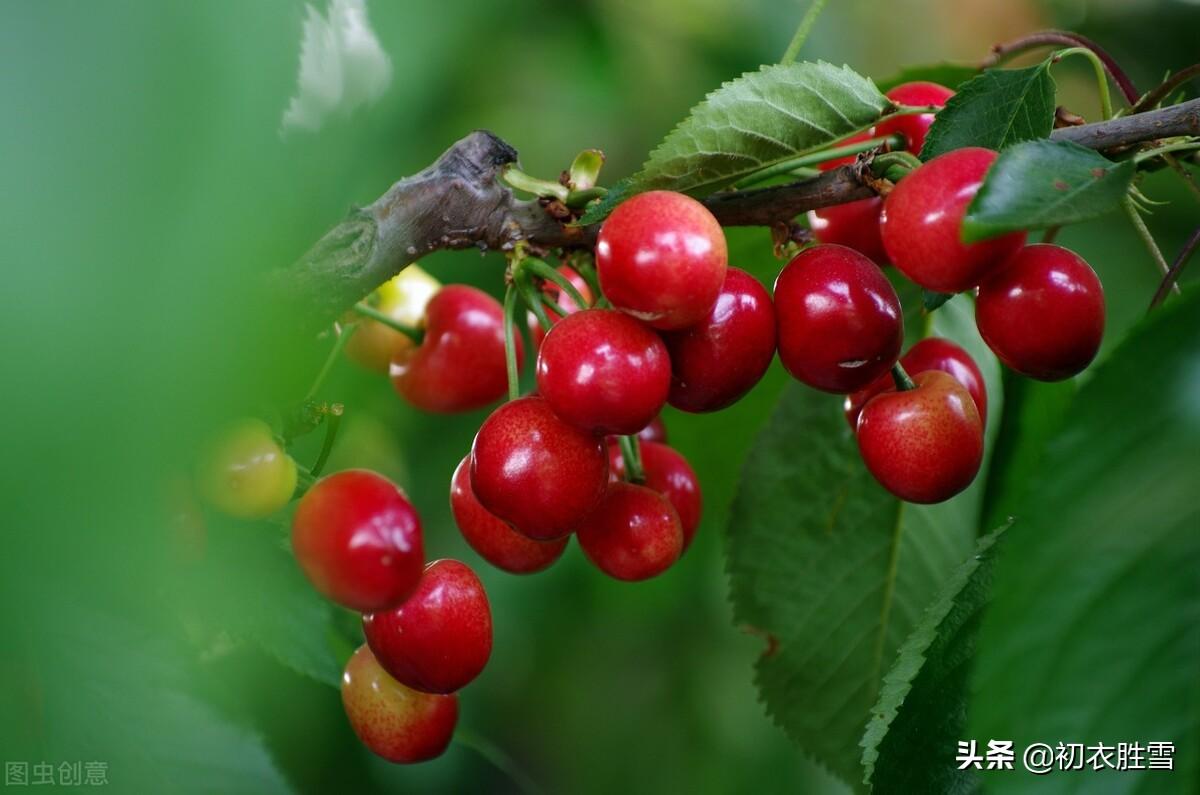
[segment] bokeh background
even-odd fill
[[[197,440],[224,418],[300,399],[329,345],[291,331],[255,285],[263,272],[294,260],[352,205],[366,203],[474,128],[492,129],[519,149],[525,171],[553,178],[581,147],[603,148],[608,182],[633,171],[650,148],[713,86],[780,56],[806,5],[798,0],[619,0],[454,0],[369,3],[369,20],[394,68],[381,100],[313,131],[281,133],[280,118],[295,88],[304,4],[295,0],[180,2],[8,2],[0,3],[0,264],[2,554],[0,558],[0,755],[7,761],[103,760],[116,791],[519,792],[527,779],[545,792],[840,792],[843,788],[809,763],[766,718],[750,679],[763,642],[731,624],[722,552],[724,522],[744,455],[785,380],[777,364],[749,399],[716,416],[665,415],[672,442],[692,460],[704,486],[705,520],[687,557],[666,576],[637,586],[610,581],[589,567],[576,547],[545,574],[519,579],[487,567],[465,547],[448,514],[448,480],[486,411],[448,418],[421,414],[400,403],[385,380],[342,361],[320,394],[346,404],[347,416],[333,466],[374,466],[402,483],[424,516],[428,553],[476,563],[493,602],[497,646],[485,674],[462,693],[462,738],[438,761],[404,769],[374,759],[348,732],[336,690],[280,661],[309,628],[305,611],[321,610],[278,571],[282,527],[230,527],[179,508]],[[1100,40],[1144,88],[1195,59],[1200,8],[1192,1],[857,0],[830,4],[801,56],[843,63],[883,81],[906,65],[982,59],[991,44],[1040,27],[1070,28]],[[1158,275],[1127,226],[1114,217],[1065,230],[1060,238],[1098,268],[1110,300],[1109,345],[1144,312]],[[1148,222],[1171,257],[1196,219],[1182,191],[1167,175],[1153,175],[1142,188],[1159,205]],[[469,282],[499,294],[502,259],[444,252],[421,263],[442,281]],[[779,267],[765,230],[733,230],[730,260],[770,283]],[[1055,68],[1064,105],[1095,117],[1092,77],[1081,64]]]

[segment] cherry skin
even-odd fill
[[[896,292],[877,266],[857,251],[838,245],[819,245],[800,252],[780,273],[774,287],[780,359],[789,373],[802,382],[827,392],[848,393],[862,388],[888,370],[897,359],[903,341],[902,312]]]
[[[470,484],[470,455],[461,461],[452,477],[450,503],[455,521],[469,545],[482,557],[496,567],[514,574],[530,574],[545,569],[563,555],[569,539],[565,537],[559,540],[540,542],[526,537],[485,509],[475,496]]]
[[[982,460],[983,444],[982,423],[970,393],[952,376],[937,369],[912,375],[916,388],[904,391],[889,390],[876,395],[862,408],[857,427],[858,446],[866,467],[882,486],[901,499],[915,503],[937,503],[948,499],[968,487],[978,472]]]
[[[727,266],[727,249],[724,234],[718,222],[701,203],[683,194],[666,191],[651,191],[634,196],[618,206],[604,223],[599,233],[596,248],[596,264],[602,291],[613,306],[659,329],[668,330],[684,328],[704,319],[721,289]]]
[[[427,305],[441,287],[441,283],[417,265],[410,265],[375,291],[375,308],[402,325],[418,328],[423,324]],[[346,342],[346,355],[365,368],[387,375],[392,360],[404,351],[414,348],[416,344],[410,337],[375,320],[355,315],[353,319],[358,327]]]
[[[656,418],[666,401],[671,384],[671,361],[663,341],[653,330],[626,314],[609,309],[589,309],[566,316],[549,331],[539,351],[536,370],[538,390],[559,417],[570,424],[597,434],[635,434]]]
[[[822,243],[843,245],[860,252],[879,265],[886,264],[888,260],[881,237],[879,224],[883,201],[879,196],[809,211],[808,216],[810,226],[817,240]]]
[[[579,306],[572,297],[552,282],[546,281],[541,288],[559,309],[545,306],[546,314],[552,326],[565,316],[587,308],[593,300],[591,289],[584,278],[569,266],[563,265],[557,269],[578,291],[587,303],[583,306]],[[531,312],[527,312],[527,320],[534,348],[539,349],[546,334],[536,316]]]
[[[685,457],[676,450],[663,443],[641,441],[640,447],[645,486],[667,497],[679,516],[684,537],[683,551],[690,546],[700,522],[702,511],[702,493],[697,476]],[[626,471],[620,445],[614,440],[609,441],[610,479],[614,482],[624,479]]]
[[[730,267],[727,271],[722,289],[706,318],[690,328],[664,334],[672,371],[669,401],[674,407],[691,412],[710,412],[729,406],[749,391],[764,375],[775,355],[776,327],[774,307],[769,293],[754,277],[742,270]]]
[[[680,557],[683,547],[683,532],[678,514],[667,498],[648,487],[617,481],[611,485],[603,501],[578,529],[577,536],[587,558],[603,572],[616,579],[627,581],[639,581],[651,578],[665,571]]]
[[[998,154],[988,149],[969,147],[951,151],[932,159],[904,177],[885,199],[881,221],[882,239],[890,260],[905,276],[926,289],[946,293],[955,293],[974,288],[1024,244],[1025,232],[1016,232],[973,243],[961,242],[962,218]]]
[[[646,426],[638,432],[637,437],[643,441],[653,441],[666,443],[667,439],[667,430],[664,422],[661,416],[657,416]]]
[[[381,666],[400,683],[421,692],[446,694],[457,691],[475,679],[486,665],[492,650],[492,621],[490,607],[483,585],[471,569],[460,561],[444,559],[428,563],[415,592],[400,605],[389,610],[365,614],[362,620],[366,641]]]
[[[429,760],[441,755],[449,745],[457,722],[458,710],[457,696],[425,693],[408,688],[388,675],[365,644],[352,655],[344,670],[341,689],[343,705],[351,727],[360,740],[374,753],[392,762],[410,764]]]
[[[975,404],[982,424],[986,428],[987,408],[987,398],[985,381],[976,363],[964,349],[946,338],[930,337],[919,341],[901,357],[900,362],[907,373],[911,375],[930,370],[939,370],[954,376],[970,393]],[[851,428],[855,428],[862,408],[872,397],[895,386],[890,373],[881,376],[864,389],[847,396],[844,407],[846,416]]]
[[[976,320],[981,336],[1004,364],[1019,373],[1042,381],[1057,381],[1076,375],[1092,362],[1101,344],[1105,322],[1105,302],[1102,285],[1094,270],[1078,255],[1062,247],[1039,244],[1025,247],[980,287],[976,302]]]
[[[885,136],[897,133],[902,134],[906,140],[904,148],[913,153],[919,153],[923,146],[927,134],[935,119],[935,113],[924,113],[907,115],[895,115],[887,117],[876,126],[876,136]],[[943,107],[954,94],[953,90],[932,82],[918,81],[898,85],[886,92],[886,96],[898,105]]]
[[[508,388],[504,346],[503,308],[493,297],[475,288],[464,285],[451,285],[441,289],[428,303],[425,319],[425,336],[421,345],[401,351],[393,361],[390,372],[393,384],[400,395],[413,405],[426,411],[448,413],[477,409],[501,398]],[[518,367],[523,354],[519,335],[516,339]]]
[[[403,492],[382,475],[366,470],[347,470],[323,478],[310,487],[298,504],[292,521],[292,546],[299,565],[317,590],[340,605],[361,612],[370,612],[392,608],[410,596],[420,581],[424,563],[423,538],[418,514]]]
[[[253,418],[244,418],[227,426],[208,442],[201,454],[196,473],[197,487],[203,499],[222,512],[238,518],[263,518],[280,510],[290,501],[297,483],[296,463],[282,448],[267,423]]]
[[[546,400],[539,396],[526,396],[500,406],[484,421],[474,440],[471,459],[471,486],[479,502],[485,509],[530,538],[543,541],[557,539],[570,533],[599,502],[607,487],[608,465],[602,438],[577,428],[559,419]]]

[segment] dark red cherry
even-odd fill
[[[477,409],[502,398],[508,388],[504,344],[503,308],[494,298],[476,288],[464,285],[449,285],[441,289],[427,304],[425,319],[425,336],[420,346],[399,350],[392,362],[390,373],[395,389],[411,404],[427,411],[446,413]],[[518,362],[522,359],[523,351],[519,335],[516,339]]]
[[[608,466],[602,438],[571,425],[558,418],[545,399],[539,396],[527,396],[501,405],[487,418],[476,435],[472,450],[471,487],[484,508],[528,537],[538,540],[553,540],[569,534],[599,502],[607,487]]]
[[[638,438],[644,441],[653,441],[666,443],[667,439],[667,430],[661,415],[653,420],[637,434]]]
[[[1102,285],[1094,270],[1078,255],[1062,247],[1039,244],[1025,247],[980,287],[976,302],[976,319],[981,336],[1002,362],[1019,373],[1038,380],[1055,381],[1070,377],[1084,370],[1094,358],[1101,344],[1105,322],[1105,301]]]
[[[698,324],[683,330],[665,333],[663,338],[669,351],[672,374],[669,402],[677,408],[691,412],[716,411],[737,401],[761,379],[774,357],[776,337],[775,313],[770,294],[754,277],[744,271],[732,267],[727,270],[724,284],[708,316]]]
[[[862,388],[889,369],[898,357],[903,337],[901,305],[895,291],[877,266],[857,251],[838,245],[819,245],[802,251],[781,271],[774,287],[780,358],[785,368],[797,379],[820,390],[845,394]]]
[[[581,547],[589,560],[608,575],[620,580],[637,581],[648,579],[665,571],[679,558],[683,547],[683,534],[678,514],[667,498],[648,487],[617,481],[611,485],[603,501],[579,528],[577,535]]]
[[[644,485],[666,496],[678,513],[684,537],[683,550],[687,549],[694,537],[702,516],[702,493],[697,476],[685,457],[674,449],[663,443],[642,441],[640,447],[644,478]],[[608,446],[610,466],[610,480],[615,481],[624,479],[626,472],[620,446],[615,439],[610,439]]]
[[[986,428],[987,408],[987,398],[985,381],[976,363],[964,349],[947,339],[936,337],[929,337],[917,342],[899,360],[909,376],[930,370],[939,370],[954,376],[970,393],[976,405],[982,423]],[[868,400],[876,395],[893,387],[894,382],[889,372],[878,378],[867,387],[846,397],[844,406],[846,417],[852,429],[856,426],[859,413]]]
[[[887,264],[888,259],[881,239],[879,223],[883,200],[878,196],[831,206],[808,212],[809,223],[817,240],[822,243],[843,245],[860,252],[879,265]]]
[[[905,149],[914,153],[919,153],[924,143],[927,134],[935,119],[935,113],[923,113],[919,114],[897,115],[888,116],[876,126],[876,135],[881,137],[897,133],[902,134],[906,140]],[[898,105],[943,107],[955,92],[948,88],[932,82],[918,81],[898,85],[886,92],[886,96]]]
[[[552,282],[546,281],[541,288],[559,309],[543,306],[552,325],[557,323],[561,318],[586,308],[594,299],[590,287],[584,278],[571,267],[564,265],[556,268],[579,292],[588,304],[582,307],[577,304],[572,297]],[[533,313],[528,311],[528,323],[532,341],[536,349],[540,347],[546,333]]]

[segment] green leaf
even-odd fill
[[[924,161],[954,149],[971,146],[984,147],[998,151],[1022,141],[1046,138],[1052,130],[1055,108],[1055,84],[1049,72],[1051,60],[1047,60],[1038,65],[1021,69],[991,69],[963,84],[937,115],[920,154]]]
[[[996,543],[1007,528],[1003,526],[980,540],[974,555],[958,567],[901,648],[887,676],[862,741],[865,778],[873,793],[958,792],[968,788],[961,783],[970,779],[970,772],[958,770],[953,761],[957,740],[963,737],[966,721],[965,703],[969,668],[965,663],[974,656],[976,636],[983,610],[989,598]]]
[[[592,223],[602,219],[623,198],[646,190],[663,189],[703,196],[755,172],[823,146],[872,125],[890,105],[871,80],[848,69],[819,61],[766,66],[726,83],[710,94],[660,143],[637,174],[628,182],[628,191],[616,197],[611,190],[604,200],[589,208],[580,222]]]
[[[962,234],[964,241],[970,242],[1014,231],[1071,224],[1090,219],[1116,208],[1127,193],[1137,168],[1132,160],[1116,163],[1085,147],[1066,141],[1037,140],[1018,144],[1001,153],[969,207],[964,220]]]
[[[1197,498],[1197,455],[1200,445],[1200,294],[1193,289],[1148,317],[1095,371],[1076,398],[1014,510],[1016,522],[1006,535],[1004,555],[996,567],[993,600],[980,631],[968,739],[1011,738],[1019,749],[1033,742],[1175,742],[1174,771],[1061,773],[1036,780],[1037,792],[1179,792],[1200,778],[1200,555],[1200,502]],[[986,779],[991,792],[1031,792],[1032,776],[1006,771]]]
[[[889,78],[878,82],[879,89],[885,92],[901,84],[922,81],[932,82],[956,90],[964,83],[980,74],[979,67],[949,62],[931,64],[906,67]]]
[[[954,297],[954,294],[941,293],[929,290],[922,290],[922,306],[926,312],[932,312],[938,309]]]

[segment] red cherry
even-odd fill
[[[960,292],[974,287],[1025,243],[1025,232],[1017,232],[974,243],[963,243],[961,237],[962,219],[997,154],[988,149],[969,147],[945,153],[917,168],[900,181],[885,200],[880,224],[883,242],[892,263],[911,280],[926,289],[946,293]]]
[[[986,386],[982,374],[974,361],[964,349],[949,340],[936,337],[929,337],[916,343],[899,360],[909,376],[931,370],[939,370],[954,376],[970,393],[978,411],[982,425],[986,428],[987,408]],[[894,382],[889,372],[881,376],[864,389],[847,396],[844,407],[847,419],[852,429],[856,427],[857,420],[863,406],[874,396],[893,387]]]
[[[645,486],[667,497],[678,513],[684,537],[683,550],[687,549],[695,535],[702,515],[702,493],[696,474],[684,456],[664,443],[641,441],[640,447]],[[608,445],[611,481],[619,481],[625,477],[625,468],[620,446],[615,439],[610,439]]]
[[[391,608],[408,598],[419,582],[424,562],[421,526],[418,514],[403,492],[383,476],[367,470],[347,470],[323,478],[315,483],[299,501],[292,521],[292,546],[299,565],[318,591],[344,607],[361,612],[367,612]]]
[[[539,351],[536,370],[538,390],[560,418],[575,426],[599,434],[632,434],[638,432],[654,419],[665,403],[671,383],[671,362],[665,345],[656,333],[628,315],[613,310],[589,309],[568,316],[555,325],[547,335]]]
[[[683,532],[678,514],[667,498],[648,487],[618,481],[611,485],[603,501],[579,528],[577,534],[582,549],[589,560],[609,576],[626,581],[640,581],[656,576],[670,567],[680,556],[683,546]]]
[[[546,281],[541,288],[552,300],[558,309],[545,306],[546,313],[552,325],[557,323],[561,318],[586,308],[594,299],[590,287],[582,276],[569,266],[563,265],[557,269],[579,292],[588,304],[579,307],[572,297],[552,282]],[[533,313],[528,311],[528,323],[532,341],[536,349],[540,347],[546,333]]]
[[[863,254],[879,265],[886,264],[888,260],[881,238],[879,224],[883,201],[879,196],[827,207],[808,212],[809,224],[817,240],[822,243],[844,245]]]
[[[543,570],[559,558],[567,546],[568,537],[554,541],[540,542],[526,537],[485,509],[476,498],[470,484],[470,458],[468,454],[457,467],[452,478],[450,503],[454,518],[468,544],[482,557],[494,566],[514,574],[527,574]]]
[[[716,298],[724,279],[727,263],[726,241],[719,223],[701,203],[683,194],[666,191],[651,191],[634,196],[618,206],[604,223],[597,240],[596,263],[602,291],[613,306],[657,328],[669,330],[687,327],[704,319]]]
[[[538,396],[528,396],[503,404],[486,419],[475,437],[472,451],[471,487],[484,508],[528,537],[538,540],[552,540],[568,535],[599,502],[607,486],[607,459],[601,438],[566,423],[557,417],[545,399]]]
[[[861,254],[839,245],[819,245],[802,251],[780,272],[775,287],[779,355],[784,366],[795,378],[818,389],[842,394],[861,389],[890,368],[897,358],[903,341],[902,312],[896,292],[877,266]]]
[[[1002,362],[1019,373],[1038,380],[1055,381],[1070,377],[1084,370],[1094,358],[1101,344],[1105,322],[1105,303],[1102,285],[1094,270],[1077,254],[1059,246],[1036,244],[1023,249],[980,287],[976,302],[976,320],[981,336]]]
[[[770,294],[754,277],[744,271],[732,267],[727,270],[724,285],[707,317],[698,324],[683,330],[663,334],[670,355],[672,378],[669,400],[672,405],[685,411],[700,412],[716,411],[737,401],[761,379],[774,357],[776,337],[775,313]]]
[[[916,388],[904,391],[888,390],[874,397],[862,408],[857,427],[858,446],[866,467],[885,488],[903,500],[915,503],[934,503],[946,500],[965,489],[974,479],[982,462],[983,436],[980,417],[969,392],[953,377],[937,369],[913,375]]]
[[[422,692],[443,694],[455,692],[475,679],[486,665],[492,649],[492,623],[490,606],[482,584],[470,567],[456,560],[438,560],[427,565],[416,591],[402,604],[389,610],[365,614],[362,620],[366,641],[382,667],[400,683]]]
[[[441,289],[430,301],[426,309],[425,336],[420,346],[399,351],[392,362],[390,373],[394,387],[408,402],[426,411],[448,413],[476,409],[500,399],[508,389],[504,347],[503,307],[494,298],[476,288],[464,285],[451,285]],[[518,367],[523,355],[519,335],[516,339]]]
[[[638,432],[637,437],[643,441],[653,441],[666,443],[667,439],[667,430],[664,422],[661,416],[657,416],[646,426]]]
[[[822,162],[817,165],[818,170],[823,171],[829,171],[844,165],[849,165],[854,163],[857,159],[857,155],[851,155]],[[868,129],[850,136],[841,141],[837,142],[830,146],[839,146],[848,145],[865,141],[870,139],[876,137],[872,129]]]
[[[360,740],[375,754],[395,763],[415,763],[429,760],[441,755],[450,743],[458,717],[458,696],[430,694],[413,690],[396,681],[384,671],[365,643],[353,654],[344,671],[342,685],[343,705],[351,727]]]
[[[881,137],[897,133],[902,134],[906,140],[905,149],[914,153],[919,153],[924,143],[927,134],[935,119],[934,112],[908,115],[895,115],[887,117],[876,126],[876,135]],[[943,107],[955,92],[948,88],[932,82],[918,81],[898,85],[886,92],[886,96],[897,104],[912,106],[932,106]]]

